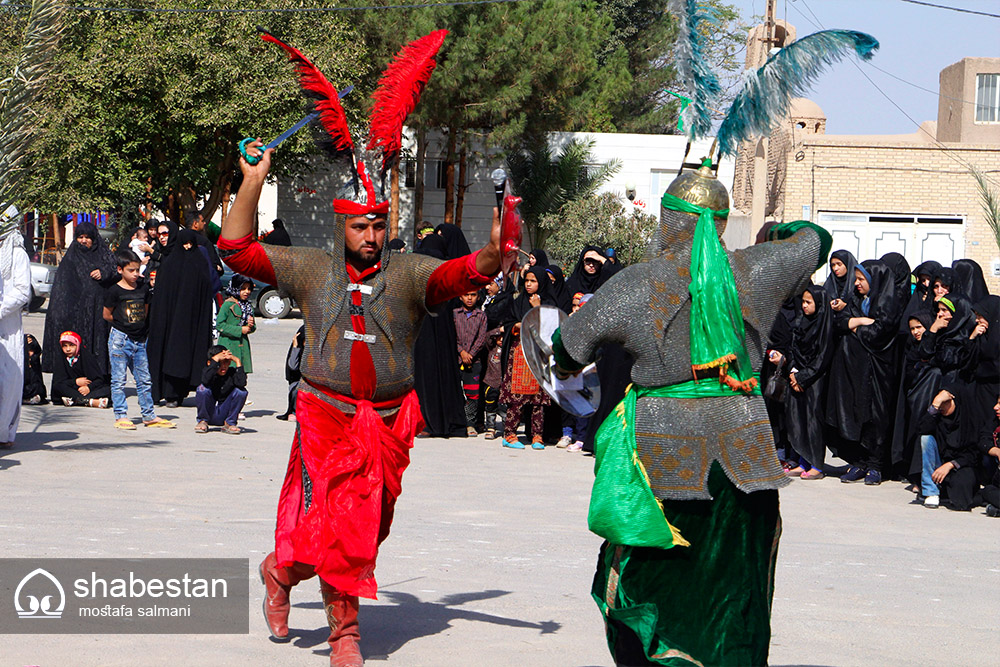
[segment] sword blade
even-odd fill
[[[267,144],[262,150],[275,148],[296,133],[303,127],[320,116],[320,112],[314,112],[307,115],[290,128]],[[342,99],[353,90],[354,86],[352,85],[338,92],[338,96]]]

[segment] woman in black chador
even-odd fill
[[[932,365],[930,357],[921,351],[920,341],[930,328],[934,319],[928,307],[922,306],[907,317],[905,322],[908,332],[902,355],[900,391],[897,403],[891,452],[891,459],[895,473],[919,485],[921,469],[920,448],[917,441],[917,423],[940,389],[941,383],[941,370]]]
[[[458,357],[457,340],[452,312],[453,305],[449,302],[437,307],[435,316],[424,318],[422,325],[414,346],[414,387],[417,393],[425,423],[425,434],[436,437],[467,437],[467,425],[464,409],[465,403]],[[448,255],[445,247],[449,244],[443,235],[434,234],[425,237],[415,252],[444,260],[456,258]],[[452,244],[459,253],[461,244],[454,239]]]
[[[828,296],[823,288],[812,284],[803,293],[797,303],[797,314],[793,324],[788,362],[785,367],[789,378],[789,385],[784,404],[789,445],[794,452],[786,452],[786,459],[799,464],[786,474],[809,480],[822,478],[825,452],[822,424],[822,400],[833,349],[831,343],[832,319]]]
[[[824,419],[833,429],[839,440],[836,453],[851,465],[840,481],[855,482],[864,479],[867,485],[879,485],[882,480],[883,457],[895,414],[896,364],[895,346],[901,311],[893,273],[887,265],[878,260],[866,260],[855,269],[855,291],[846,307],[834,317],[834,338],[835,350],[830,372]]]
[[[992,408],[1000,394],[1000,296],[988,295],[973,305],[976,322],[970,338],[969,358],[964,375],[965,379],[974,384],[974,413],[978,423],[982,424],[990,421]]]
[[[573,271],[566,280],[566,288],[571,297],[577,293],[587,294],[596,292],[599,287],[605,283],[611,272],[610,271],[605,275],[604,267],[607,260],[599,247],[590,244],[582,250]]]
[[[212,317],[213,279],[205,253],[199,249],[194,233],[187,229],[178,230],[174,223],[160,223],[170,227],[170,234],[162,249],[163,259],[157,273],[155,288],[150,306],[147,352],[154,400],[164,399],[169,407],[177,407],[191,391],[200,384],[212,338]]]
[[[104,288],[120,279],[115,258],[92,223],[81,223],[76,226],[74,241],[69,247],[58,267],[50,296],[43,337],[42,368],[44,372],[53,372],[57,361],[63,357],[59,342],[60,334],[65,331],[74,331],[82,338],[85,349],[94,357],[99,371],[103,374],[110,373],[108,351],[109,323],[103,319]]]

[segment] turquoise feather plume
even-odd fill
[[[869,60],[880,45],[875,38],[865,33],[848,30],[826,30],[803,37],[771,56],[761,68],[745,72],[743,85],[729,109],[717,133],[720,155],[735,154],[740,143],[756,136],[768,134],[788,113],[791,100],[804,95],[826,65],[839,61],[852,50],[863,60]]]
[[[682,110],[681,119],[685,134],[692,140],[709,134],[712,128],[711,107],[721,91],[721,86],[715,74],[707,64],[705,56],[706,51],[704,25],[716,25],[718,21],[709,5],[700,5],[694,0],[670,0],[669,8],[678,22],[678,33],[675,43],[675,65],[680,79],[687,93],[692,99],[692,103]]]

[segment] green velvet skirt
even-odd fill
[[[707,486],[714,500],[663,501],[665,517],[692,545],[667,549],[619,546],[605,542],[600,553],[592,594],[605,617],[608,645],[619,664],[688,665],[767,665],[770,636],[770,614],[780,523],[777,491],[740,492],[717,464],[713,462]]]

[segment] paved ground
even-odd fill
[[[361,603],[362,647],[369,663],[406,666],[495,665],[610,665],[601,620],[589,591],[599,540],[585,529],[593,460],[552,448],[513,452],[481,439],[417,440],[390,538],[379,559],[380,600]],[[272,546],[275,507],[294,426],[273,419],[284,406],[283,360],[298,320],[263,323],[253,338],[254,366],[245,435],[194,434],[194,408],[160,411],[182,425],[175,431],[115,432],[110,411],[46,406],[24,408],[17,449],[0,455],[0,557],[242,557],[254,566]],[[1000,600],[1000,522],[983,514],[924,510],[898,482],[870,488],[828,480],[795,483],[782,494],[783,527],[772,620],[772,665],[996,665]],[[295,590],[291,644],[271,644],[259,615],[261,588],[253,578],[249,607],[251,635],[223,636],[8,636],[0,653],[0,665],[326,665],[325,623],[315,582]],[[42,335],[42,314],[26,317],[26,331]]]

